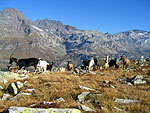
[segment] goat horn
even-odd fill
[[[11,58],[14,54],[11,54],[10,57]]]

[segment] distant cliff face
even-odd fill
[[[145,31],[141,30],[132,30],[118,33],[113,35],[108,33],[104,34],[100,32],[92,30],[80,30],[74,27],[67,25],[65,25],[58,21],[47,19],[34,21],[26,20],[22,13],[15,9],[9,8],[0,11],[0,62],[7,63],[9,58],[10,54],[14,53],[16,58],[29,57],[40,57],[48,61],[57,60],[59,64],[65,64],[67,60],[72,60],[75,64],[79,63],[83,59],[90,57],[90,56],[103,57],[106,55],[117,56],[124,54],[130,58],[139,57],[143,54],[146,58],[150,56],[150,32]]]

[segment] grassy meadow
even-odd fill
[[[28,81],[21,89],[20,91],[25,92],[29,92],[24,90],[34,88],[35,90],[31,92],[33,94],[29,96],[24,95],[18,96],[16,100],[11,101],[7,100],[4,101],[0,100],[0,112],[1,112],[7,109],[11,106],[31,107],[31,105],[35,104],[37,105],[33,107],[42,108],[76,108],[76,107],[81,104],[78,102],[77,96],[81,93],[88,90],[81,89],[80,90],[79,85],[86,86],[86,87],[94,89],[94,91],[88,91],[92,95],[88,95],[85,99],[85,103],[83,104],[98,112],[99,113],[119,113],[122,111],[118,111],[113,108],[116,107],[125,111],[128,113],[149,113],[150,111],[150,66],[149,62],[146,62],[144,66],[140,67],[134,64],[132,64],[132,69],[126,72],[122,71],[121,64],[119,70],[111,69],[95,70],[96,74],[87,74],[79,75],[81,74],[71,75],[71,71],[61,72],[49,72],[49,74],[39,74],[27,73],[30,77],[26,79],[22,80],[18,80],[22,82],[27,81]],[[133,77],[136,75],[141,75],[145,78],[146,78],[147,83],[143,85],[130,85],[120,84],[117,80],[118,78],[123,77]],[[117,98],[128,99],[138,100],[139,102],[135,103],[123,104],[119,104],[115,102],[116,97]],[[50,102],[55,102],[56,98],[57,99],[61,97],[63,97],[65,101],[62,102],[49,105],[41,105],[40,103],[45,102],[43,101]],[[105,109],[100,109],[100,107],[91,103],[87,101],[89,100],[97,100],[99,101],[99,105],[103,107]],[[109,86],[104,85],[103,80],[107,80],[116,88],[113,88]],[[10,80],[5,84],[1,84],[1,87],[2,86],[6,89],[10,82],[15,82],[15,80]],[[0,97],[2,97],[4,93],[8,93],[4,90],[0,90]],[[83,111],[81,112],[85,113],[87,112]],[[13,96],[9,97],[10,98]]]

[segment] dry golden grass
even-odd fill
[[[21,91],[23,91],[30,88],[35,88],[35,90],[33,91],[31,96],[23,96],[23,95],[18,97],[17,100],[11,101],[8,100],[4,101],[0,100],[0,112],[4,111],[5,110],[11,106],[21,106],[30,107],[30,105],[35,104],[37,105],[34,107],[45,108],[53,107],[58,108],[74,108],[79,105],[80,105],[77,100],[77,95],[86,90],[80,89],[78,86],[80,85],[95,89],[95,91],[90,91],[92,95],[86,96],[86,100],[92,99],[93,100],[97,100],[101,103],[98,103],[106,109],[104,110],[100,110],[98,106],[90,103],[86,101],[84,104],[100,113],[117,113],[117,111],[113,107],[117,107],[121,109],[130,113],[149,113],[150,111],[150,79],[148,81],[147,79],[147,84],[143,85],[130,86],[121,84],[117,81],[118,78],[123,77],[132,77],[136,75],[141,75],[145,77],[146,78],[150,78],[149,70],[150,69],[150,65],[148,63],[147,65],[140,68],[139,67],[132,64],[133,68],[128,72],[123,72],[121,68],[117,70],[110,69],[104,70],[98,70],[95,72],[101,72],[104,74],[97,74],[77,75],[73,75],[69,74],[72,72],[50,72],[50,74],[44,75],[38,75],[37,74],[38,78],[34,78],[32,74],[29,74],[30,78],[27,79],[20,82],[23,82],[27,80],[28,80],[28,82],[25,86],[21,88]],[[115,103],[115,98],[131,99],[140,101],[137,103],[125,104],[121,104]],[[45,102],[43,101],[52,102],[61,97],[63,97],[65,101],[63,102],[50,105],[41,105],[40,103]],[[106,80],[110,81],[113,86],[115,86],[115,88],[104,86],[103,81]],[[14,82],[14,80],[10,80],[7,84],[1,84],[2,86],[6,88],[7,87],[9,83]],[[0,96],[1,98],[4,93],[6,93],[4,90],[0,90]],[[94,96],[94,94],[102,94],[99,96]],[[76,76],[80,76],[81,77],[76,77]]]

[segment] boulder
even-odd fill
[[[9,93],[13,95],[17,95],[18,94],[21,87],[23,87],[23,83],[22,83],[18,81],[14,83],[11,83],[9,84],[7,89]]]
[[[85,97],[91,93],[89,92],[82,92],[79,96],[78,94],[78,99],[80,103],[84,104]]]
[[[122,77],[118,79],[119,82],[123,84],[131,85],[134,84],[132,85],[142,84],[146,84],[146,81],[142,79],[144,78],[144,77],[140,75],[137,75],[132,78],[126,77]]]
[[[7,89],[9,93],[9,94],[16,95],[17,95],[19,91],[15,83],[10,83]]]

